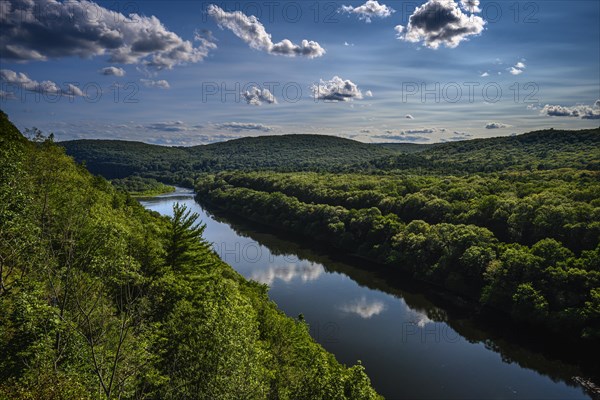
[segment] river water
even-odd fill
[[[442,299],[432,296],[424,286],[406,279],[388,278],[360,267],[360,262],[341,261],[325,249],[316,250],[298,240],[283,239],[265,229],[212,215],[195,202],[191,191],[180,189],[173,193],[140,201],[146,208],[170,216],[173,204],[179,202],[196,212],[206,227],[204,235],[224,260],[246,278],[268,284],[270,298],[289,316],[296,317],[301,313],[310,326],[312,336],[342,363],[353,364],[361,360],[376,390],[388,399],[574,399],[591,398],[572,379],[583,374],[577,363],[560,361],[543,350],[543,346],[523,346],[476,322],[466,312],[456,311]]]

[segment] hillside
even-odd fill
[[[267,296],[267,286],[247,281],[219,258],[202,236],[204,228],[185,207],[175,206],[172,219],[145,210],[139,203],[79,166],[48,138],[30,142],[24,139],[2,112],[0,116],[0,331],[0,399],[263,399],[288,398],[309,400],[330,398],[375,400],[379,398],[360,364],[349,368],[342,365],[311,338],[306,322],[286,317]]]
[[[443,172],[493,172],[505,170],[532,169],[545,170],[561,168],[600,170],[600,128],[575,131],[552,130],[535,131],[516,136],[479,139],[431,145],[424,145],[407,154],[388,156],[359,166],[364,169],[381,169],[386,170],[420,168]]]
[[[99,174],[109,179],[138,175],[192,187],[192,178],[199,173],[229,170],[321,171],[333,172],[364,171],[378,172],[398,170],[413,170],[417,172],[446,173],[493,172],[524,169],[548,170],[562,168],[600,170],[600,128],[580,131],[545,130],[527,133],[522,135],[428,145],[401,143],[367,144],[343,138],[321,135],[293,135],[252,137],[193,147],[169,147],[126,141],[84,140],[61,142],[67,153],[86,166],[92,173]]]
[[[337,137],[318,135],[286,135],[244,138],[207,145],[177,148],[151,145],[138,142],[92,140],[69,141],[59,143],[79,162],[85,162],[87,168],[92,172],[110,178],[121,178],[135,174],[181,183],[193,173],[240,169],[311,170],[332,170],[346,168],[357,163],[362,163],[395,154],[394,150]]]

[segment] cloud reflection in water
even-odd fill
[[[340,309],[345,312],[355,314],[361,317],[361,318],[368,319],[383,312],[386,308],[386,306],[382,301],[376,300],[368,301],[364,296],[359,299],[348,303],[341,306]]]
[[[291,282],[294,278],[300,278],[304,282],[312,281],[317,279],[324,273],[324,269],[322,265],[309,262],[310,261],[302,261],[298,263],[291,263],[283,266],[279,265],[270,265],[267,269],[254,271],[252,273],[250,279],[269,285],[272,285],[275,280],[281,280],[287,283]]]

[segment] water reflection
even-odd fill
[[[386,309],[386,305],[382,302],[378,300],[367,300],[365,296],[364,296],[347,304],[345,304],[339,307],[343,312],[355,314],[365,319],[369,319],[372,317],[381,313]]]
[[[322,265],[305,260],[301,260],[297,263],[292,263],[285,265],[270,264],[266,269],[258,269],[252,272],[249,279],[271,286],[276,279],[289,283],[296,278],[300,278],[302,282],[308,282],[318,279],[325,271]]]
[[[424,313],[417,312],[412,310],[411,314],[413,314],[407,319],[408,323],[412,323],[419,327],[420,328],[424,328],[426,325],[434,322]]]
[[[341,362],[352,364],[361,359],[377,389],[388,398],[586,398],[585,394],[571,377],[580,375],[594,377],[598,369],[581,363],[578,355],[559,359],[541,339],[523,344],[518,331],[503,323],[490,328],[470,310],[453,305],[454,299],[439,295],[436,290],[427,290],[427,286],[369,265],[360,265],[326,249],[320,250],[300,240],[287,238],[230,216],[216,216],[201,208],[191,197],[169,196],[143,203],[149,208],[170,215],[174,198],[199,213],[207,226],[205,235],[223,259],[245,277],[270,285],[269,295],[285,313],[294,317],[302,313],[309,324],[313,337],[336,355]]]

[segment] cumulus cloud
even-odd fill
[[[485,129],[500,129],[509,127],[511,125],[502,124],[504,123],[494,122],[489,122],[485,125]]]
[[[165,80],[158,80],[144,79],[140,79],[140,82],[145,86],[151,88],[168,89],[170,88],[170,84]]]
[[[450,48],[456,48],[463,40],[467,40],[468,36],[479,35],[483,30],[486,23],[482,18],[473,14],[468,15],[464,13],[455,1],[451,0],[431,0],[416,9],[410,17],[407,27],[399,25],[395,27],[398,39],[411,42],[422,42],[425,46],[436,50],[442,44]]]
[[[73,56],[88,58],[93,56],[108,55],[110,62],[129,64],[141,63],[158,69],[169,68],[184,63],[195,63],[203,60],[211,49],[217,48],[215,44],[204,38],[196,37],[197,45],[180,37],[165,27],[158,18],[137,15],[133,13],[128,16],[107,9],[93,2],[85,0],[73,0],[62,2],[51,0],[21,1],[1,2],[2,8],[0,15],[0,57],[5,60],[18,61],[38,61]]]
[[[488,72],[484,72],[479,76],[484,77],[488,77],[489,75],[489,73]]]
[[[518,75],[524,72],[523,71],[523,70],[513,67],[512,67],[508,69],[509,73],[513,75]]]
[[[517,62],[514,66],[507,69],[511,75],[519,75],[525,71],[526,65],[522,62]]]
[[[410,114],[406,114],[405,117],[407,119],[411,119],[411,120],[415,118]]]
[[[481,9],[479,8],[480,2],[479,0],[460,0],[460,4],[463,9],[463,10],[467,11],[471,13],[477,13],[481,12]]]
[[[371,23],[372,18],[386,18],[392,15],[396,11],[388,6],[380,3],[376,0],[367,0],[363,5],[356,7],[348,6],[344,5],[340,8],[340,12],[355,14],[357,15],[359,19],[364,20],[368,23]]]
[[[560,117],[577,117],[583,119],[600,119],[600,99],[596,100],[593,106],[583,105],[578,105],[569,107],[557,105],[545,105],[540,111],[541,115]]]
[[[268,89],[264,88],[262,90],[256,87],[251,87],[250,90],[243,92],[242,95],[248,104],[258,106],[262,105],[263,103],[272,104],[277,104],[277,100],[273,95]]]
[[[318,100],[335,101],[335,102],[342,101],[350,101],[354,99],[362,99],[363,97],[362,93],[358,86],[349,80],[345,80],[335,75],[331,80],[325,81],[321,79],[319,84],[314,84],[311,88],[314,98]]]
[[[365,93],[365,96],[368,97],[373,97],[373,94],[371,90],[367,90]]]
[[[387,308],[384,303],[378,300],[368,301],[365,297],[361,297],[360,299],[350,302],[341,306],[340,309],[345,312],[355,314],[361,317],[361,318],[368,319],[381,313]]]
[[[274,130],[272,127],[257,123],[251,123],[229,122],[225,123],[215,124],[214,127],[218,129],[229,130],[237,132],[246,131],[261,131],[266,132]]]
[[[30,78],[24,73],[20,73],[6,69],[0,69],[0,79],[8,84],[17,86],[21,89],[46,95],[74,97],[78,96],[83,97],[84,95],[83,90],[72,84],[68,84],[64,87],[61,87],[53,81],[46,80],[46,81],[39,82]]]
[[[325,50],[315,41],[302,40],[300,45],[292,43],[289,39],[285,39],[277,43],[272,42],[271,35],[266,32],[265,28],[255,16],[248,16],[239,11],[231,12],[227,12],[216,5],[212,4],[207,8],[208,13],[217,23],[221,29],[227,28],[254,49],[264,51],[271,54],[289,56],[289,57],[302,56],[309,58],[315,58],[325,55]]]
[[[103,75],[110,76],[124,77],[126,73],[124,69],[118,67],[111,66],[109,67],[102,68],[99,72]]]

